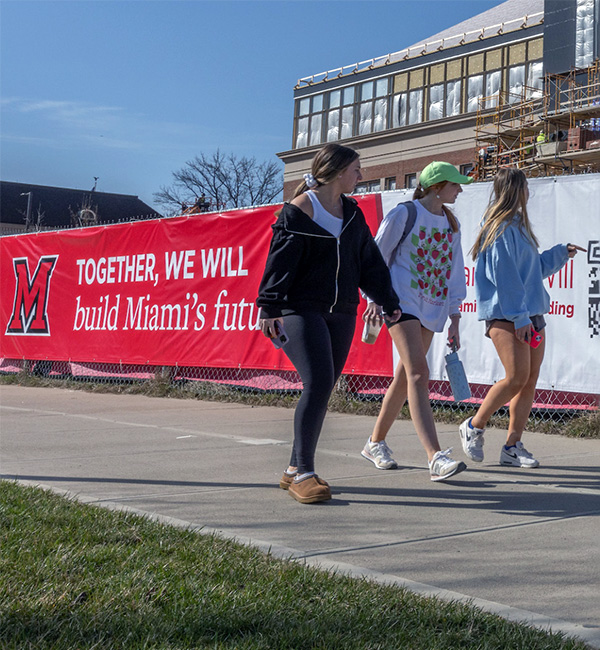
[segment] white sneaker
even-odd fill
[[[532,454],[525,449],[522,442],[518,441],[514,447],[507,448],[504,444],[502,448],[500,456],[500,464],[504,465],[528,468],[535,468],[539,466],[539,461],[532,456]]]
[[[450,448],[444,451],[437,451],[432,460],[428,463],[432,481],[443,481],[466,469],[466,465],[461,461],[453,460],[450,456],[452,449]]]
[[[396,469],[398,465],[395,460],[391,457],[392,451],[385,441],[377,442],[371,442],[370,436],[361,453],[363,457],[373,462],[376,467],[383,470]]]
[[[484,436],[485,429],[480,429],[472,426],[471,422],[472,418],[468,418],[460,425],[459,430],[460,436],[464,453],[472,460],[476,462],[482,462],[484,459],[483,444],[484,446]]]

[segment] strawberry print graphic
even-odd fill
[[[418,233],[412,233],[411,242],[414,247],[414,252],[410,254],[411,264],[410,270],[412,275],[411,288],[415,289],[428,298],[429,303],[432,299],[441,304],[448,296],[448,283],[451,277],[452,257],[452,233],[451,229],[428,228],[420,225]]]

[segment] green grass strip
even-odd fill
[[[301,563],[276,559],[253,548],[216,537],[165,525],[140,516],[86,505],[41,489],[0,481],[0,647],[4,650],[122,650],[167,649],[304,650],[463,649],[584,650],[585,644],[502,619],[470,606],[418,596],[404,589],[309,568]]]

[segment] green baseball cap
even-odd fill
[[[450,163],[438,161],[434,161],[426,166],[422,171],[419,178],[419,182],[422,187],[426,189],[434,185],[445,181],[454,183],[465,184],[469,184],[473,182],[473,178],[462,174]]]

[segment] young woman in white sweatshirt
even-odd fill
[[[400,357],[393,380],[386,394],[373,432],[361,453],[379,469],[393,469],[397,466],[385,439],[407,398],[413,424],[426,453],[432,482],[445,480],[467,468],[465,464],[451,458],[451,449],[441,451],[429,398],[429,371],[426,356],[435,332],[442,332],[449,318],[448,339],[460,347],[459,326],[459,308],[466,295],[466,289],[459,223],[447,204],[454,204],[463,184],[471,183],[473,179],[460,174],[452,164],[434,161],[422,171],[413,199],[417,211],[413,228],[398,248],[408,217],[408,208],[402,203],[388,213],[382,222],[375,239],[390,270],[393,286],[400,299],[402,318],[387,327]],[[380,308],[370,301],[362,319],[375,325],[380,319]]]

